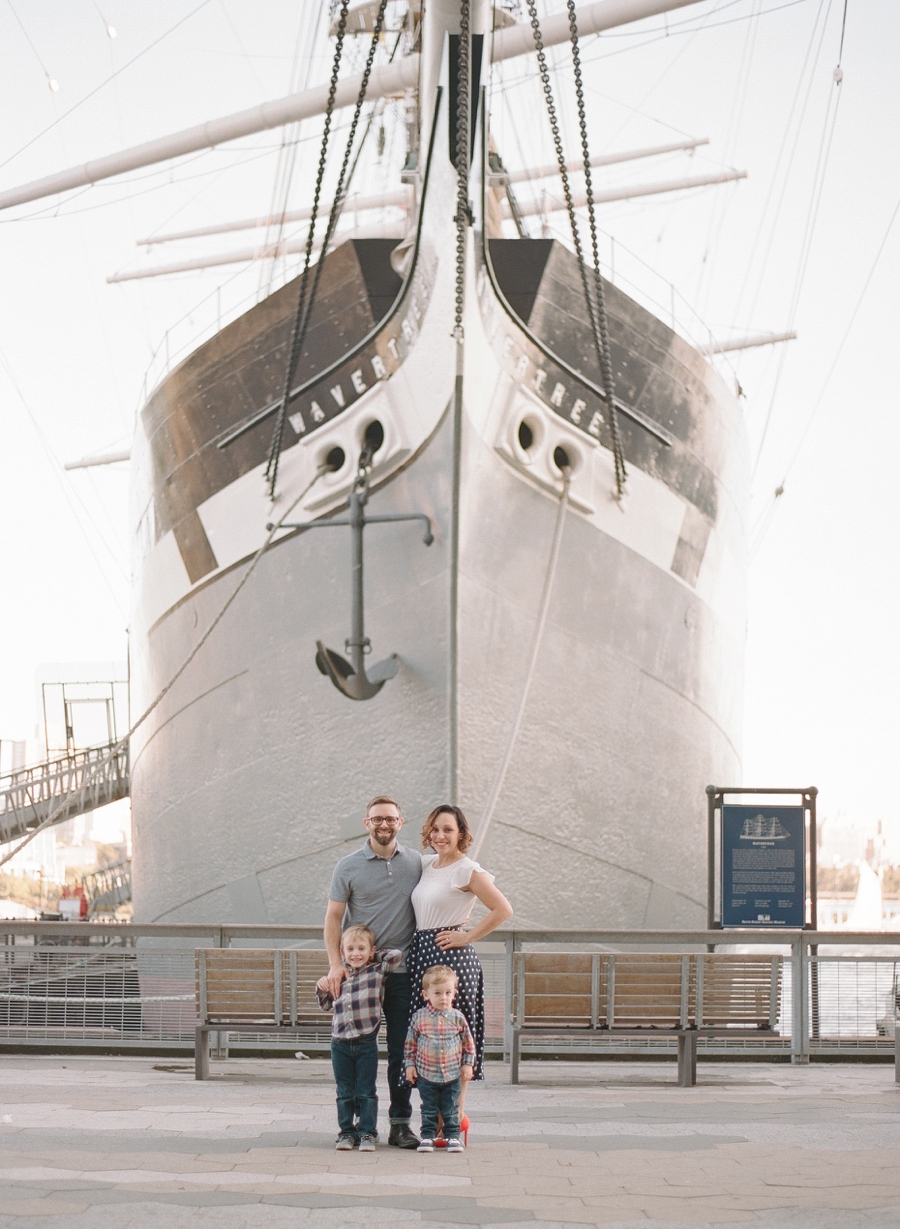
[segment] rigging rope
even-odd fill
[[[72,797],[86,788],[128,746],[130,739],[162,701],[198,654],[252,575],[261,559],[284,522],[323,474],[328,471],[328,466],[321,465],[312,479],[273,526],[251,561],[244,575],[194,647],[167,683],[126,733],[83,780],[77,790],[70,791],[56,809],[34,829],[13,849],[0,859],[0,868],[28,845],[35,837],[54,823],[65,811]]]
[[[595,285],[601,289],[597,302],[591,292],[562,143],[535,1],[528,0],[528,10],[533,33],[541,81],[553,139],[580,276],[606,396],[612,438],[617,498],[623,497],[627,476],[615,408],[613,379],[605,307],[596,246],[596,224],[592,228]],[[587,151],[583,88],[578,97],[579,115],[586,169],[588,173],[587,194],[590,203],[589,155]],[[569,0],[569,17],[572,42],[577,54],[578,38],[574,4]],[[576,59],[577,81],[581,85],[580,59]],[[600,323],[600,306],[602,302],[604,327]]]
[[[298,360],[307,331],[328,249],[342,208],[346,177],[360,116],[383,23],[387,0],[381,0],[372,33],[372,37],[356,103],[337,185],[320,253],[307,294],[313,239],[322,187],[330,128],[337,86],[342,46],[346,28],[349,0],[342,0],[332,75],[327,103],[325,124],[300,288],[283,394],[265,473],[271,499],[275,498],[276,481],[291,388]]]
[[[569,497],[571,470],[567,465],[563,470],[563,488],[560,498],[553,539],[528,667],[519,702],[502,761],[497,772],[483,817],[479,826],[470,856],[477,859],[495,811],[505,780],[519,733],[535,670],[547,617],[559,556]]]

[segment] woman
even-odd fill
[[[474,839],[463,811],[455,806],[441,805],[429,814],[422,831],[423,865],[422,877],[411,895],[417,926],[407,960],[411,981],[413,1012],[424,1005],[421,989],[422,975],[432,965],[446,965],[455,970],[459,980],[455,1005],[467,1019],[476,1044],[476,1058],[472,1079],[483,1079],[484,1027],[484,992],[482,967],[472,944],[486,937],[512,914],[512,906],[494,884],[494,877],[465,854]],[[469,931],[464,929],[477,899],[490,911],[481,921]],[[467,1086],[463,1083],[459,1113],[463,1112]]]

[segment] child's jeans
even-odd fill
[[[355,1136],[376,1134],[378,1104],[376,1090],[378,1056],[377,1030],[369,1035],[354,1039],[331,1038],[331,1054],[334,1076],[336,1081],[338,1125],[340,1134]]]
[[[443,1118],[443,1134],[446,1139],[458,1137],[460,1132],[459,1121],[459,1101],[461,1090],[461,1080],[459,1076],[451,1082],[440,1084],[429,1081],[419,1076],[416,1086],[421,1097],[421,1133],[423,1139],[434,1139],[438,1132],[438,1114]]]

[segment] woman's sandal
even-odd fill
[[[468,1137],[470,1125],[470,1121],[467,1115],[463,1115],[460,1121],[460,1134],[466,1147],[468,1146]],[[447,1142],[443,1135],[443,1127],[441,1126],[437,1137],[434,1142],[436,1148],[447,1148]]]

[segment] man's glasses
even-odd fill
[[[401,821],[400,817],[395,818],[373,817],[367,817],[366,822],[370,824],[374,827],[396,827]]]

